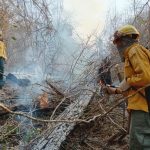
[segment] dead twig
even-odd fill
[[[127,130],[122,127],[118,124],[109,116],[108,115],[109,120],[117,127],[126,133],[127,133]],[[105,114],[106,112],[102,106],[103,105],[99,104],[100,108],[102,109]]]

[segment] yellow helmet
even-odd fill
[[[134,26],[130,25],[127,25],[123,26],[117,30],[114,34],[114,38],[113,43],[115,44],[120,37],[121,39],[121,37],[129,35],[129,36],[132,35],[130,36],[135,35],[136,35],[136,40],[138,38],[140,34],[136,28]]]

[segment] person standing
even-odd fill
[[[7,58],[6,49],[5,43],[4,43],[2,35],[2,32],[0,32],[0,88],[1,90],[4,84],[3,75],[4,77],[4,64]]]
[[[121,58],[124,63],[124,80],[121,82],[119,87],[115,88],[109,87],[108,85],[107,90],[109,94],[122,94],[126,93],[127,95],[131,95],[136,94],[128,99],[128,104],[127,108],[130,113],[131,118],[130,125],[130,130],[129,149],[132,150],[150,150],[150,87],[148,87],[144,89],[139,92],[137,92],[138,89],[146,86],[150,84],[150,52],[143,46],[139,44],[139,38],[140,34],[136,28],[134,26],[130,25],[125,25],[120,28],[114,33],[114,37],[113,42],[114,44],[117,48]]]

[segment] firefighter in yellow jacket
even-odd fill
[[[150,53],[148,50],[138,43],[139,39],[139,33],[137,29],[133,26],[131,25],[125,25],[116,31],[114,35],[114,39],[113,42],[116,46],[121,57],[125,64],[124,65],[124,79],[121,83],[119,88],[117,88],[107,87],[108,92],[111,94],[118,94],[126,92],[129,96],[130,95],[134,94],[138,89],[147,85],[150,84]],[[140,92],[139,92],[134,96],[128,99],[128,110],[129,110],[131,114],[130,131],[130,139],[129,144],[130,150],[150,150],[150,112],[149,114],[150,107],[149,103],[150,97],[150,87],[144,89]]]
[[[3,78],[4,70],[4,64],[7,58],[6,53],[6,49],[5,45],[3,41],[2,32],[0,32],[0,90],[4,84]]]

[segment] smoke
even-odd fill
[[[80,32],[80,36],[85,38],[94,31],[97,27],[99,28],[97,32],[98,33],[102,30],[104,23],[104,16],[101,14],[104,14],[104,2],[102,3],[101,1],[95,0],[76,0],[64,0],[64,6],[67,11],[71,12],[74,23],[76,20],[76,30],[79,34]],[[95,9],[92,9],[93,8]]]
[[[41,13],[41,10],[37,10],[37,7],[33,7],[30,3],[25,4],[30,6],[27,8],[28,20],[31,16],[30,24],[27,22],[21,24],[14,28],[10,28],[10,36],[13,35],[16,39],[15,41],[11,40],[8,45],[9,56],[7,68],[7,72],[14,73],[17,77],[30,79],[33,85],[36,83],[43,84],[47,77],[56,81],[61,81],[67,86],[71,85],[75,78],[79,77],[84,70],[87,64],[90,60],[91,55],[94,53],[93,48],[93,43],[84,41],[77,36],[75,36],[74,29],[75,28],[70,20],[66,14],[63,10],[63,6],[62,1],[58,0],[59,1],[54,1],[53,5],[47,5],[47,9],[43,9],[44,13]],[[41,91],[41,88],[33,88],[32,94],[38,95]],[[20,94],[20,97],[24,97],[23,94]],[[26,100],[22,103],[29,101],[24,98]],[[39,3],[39,6],[44,6]],[[47,17],[50,13],[52,15]]]

